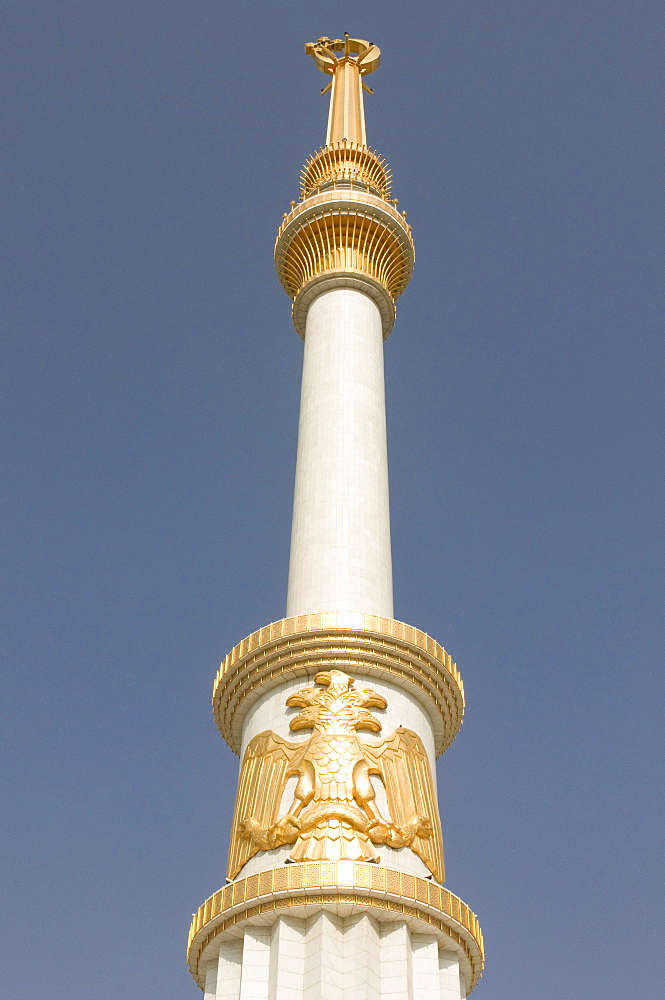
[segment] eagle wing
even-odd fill
[[[415,836],[412,848],[421,858],[439,883],[444,881],[443,844],[441,826],[431,768],[425,748],[420,738],[415,732],[399,727],[391,736],[382,742],[362,741],[362,748],[373,772],[381,776],[385,785],[390,818],[396,827],[402,828],[419,816],[428,820],[431,826],[431,836]]]
[[[288,773],[298,763],[310,741],[289,742],[270,730],[257,735],[248,745],[241,766],[230,840],[227,877],[233,879],[242,867],[260,848],[252,839],[244,835],[243,822],[252,816],[263,829],[271,826],[276,820]]]

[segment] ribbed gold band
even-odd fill
[[[327,185],[334,187],[349,184],[363,186],[385,200],[390,199],[392,179],[390,169],[387,163],[379,154],[365,146],[344,140],[321,148],[309,157],[301,171],[301,196],[303,200]]]
[[[457,946],[469,962],[471,974],[470,990],[476,985],[482,973],[484,961],[483,936],[476,916],[461,899],[430,880],[363,862],[312,862],[281,866],[232,882],[211,896],[192,917],[187,950],[190,972],[202,987],[204,972],[201,961],[205,950],[224,930],[260,915],[296,906],[322,906],[342,909],[351,907],[375,912],[376,917],[391,919],[405,918],[423,923],[440,934],[443,943]]]
[[[369,184],[365,190],[336,178],[321,186],[284,216],[275,245],[275,265],[280,282],[293,301],[297,300],[308,286],[322,278],[337,278],[341,285],[350,278],[359,278],[378,286],[393,304],[408,285],[414,267],[415,253],[410,227],[393,203],[371,192]],[[297,312],[294,317],[299,334],[305,336],[304,323],[298,322]],[[384,337],[389,334],[393,319],[387,325],[384,319]]]
[[[440,644],[424,633],[406,624],[383,617],[352,612],[326,612],[287,618],[264,627],[243,640],[225,657],[213,685],[213,711],[220,733],[236,754],[240,751],[243,723],[249,709],[261,694],[291,678],[311,677],[318,671],[337,668],[346,672],[384,678],[407,689],[422,702],[432,720],[437,755],[444,751],[456,736],[462,721],[464,700],[462,680],[455,664]]]

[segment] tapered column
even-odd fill
[[[392,617],[392,586],[382,328],[381,314],[375,302],[362,292],[346,287],[320,293],[308,309],[306,328],[287,610],[287,616],[334,610],[356,611]]]

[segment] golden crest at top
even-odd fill
[[[318,69],[325,73],[332,75],[341,59],[354,59],[362,75],[366,75],[378,69],[380,58],[380,49],[374,44],[361,39],[352,39],[346,32],[344,38],[332,40],[325,36],[320,38],[315,42],[305,43],[305,52],[313,57]],[[342,57],[336,56],[337,52],[344,52]]]
[[[382,724],[368,709],[387,707],[385,698],[370,688],[354,686],[354,679],[339,669],[317,673],[315,683],[326,687],[307,687],[287,697],[286,705],[302,709],[290,722],[290,730],[313,729],[313,735],[304,742],[291,742],[270,731],[259,734],[249,744],[243,760],[231,838],[228,875],[231,879],[256,852],[293,844],[290,861],[337,860],[379,861],[375,845],[414,849],[438,880],[443,878],[442,836],[430,766],[423,743],[415,732],[400,728],[382,742],[358,738],[358,729],[380,732]],[[376,803],[371,775],[375,775],[384,783],[389,816],[383,816]],[[293,800],[283,817],[278,813],[288,777],[297,777]]]

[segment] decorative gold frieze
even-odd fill
[[[369,863],[343,861],[339,862],[309,862],[282,866],[261,873],[262,881],[257,883],[255,876],[230,883],[210,897],[193,916],[188,939],[188,962],[193,977],[203,988],[205,971],[205,952],[219,935],[255,917],[269,918],[285,908],[320,906],[343,912],[350,906],[367,911],[380,920],[408,919],[435,932],[444,946],[456,948],[468,964],[471,977],[469,991],[474,988],[481,976],[484,962],[483,938],[477,917],[462,900],[433,881]]]
[[[464,696],[461,676],[450,656],[434,639],[414,627],[384,617],[353,612],[323,612],[284,619],[264,627],[246,638],[230,652],[222,663],[213,685],[213,711],[220,733],[236,754],[240,752],[244,719],[251,705],[269,689],[296,677],[312,677],[322,670],[338,669],[370,677],[381,677],[410,691],[423,704],[432,722],[437,756],[448,747],[458,732],[464,711]]]
[[[270,731],[257,735],[248,746],[242,764],[229,852],[228,877],[233,878],[256,852],[293,844],[290,861],[380,860],[374,845],[414,849],[439,882],[444,878],[442,836],[430,766],[421,738],[412,731],[400,728],[382,742],[358,738],[360,728],[380,732],[381,724],[368,708],[386,708],[386,699],[369,688],[359,686],[342,670],[317,673],[314,681],[325,688],[307,687],[288,697],[285,705],[302,709],[290,722],[290,730],[314,729],[313,735],[304,742],[291,742]],[[380,815],[370,775],[379,775],[386,789],[389,817]],[[281,818],[277,815],[288,777],[298,776],[292,804]]]

